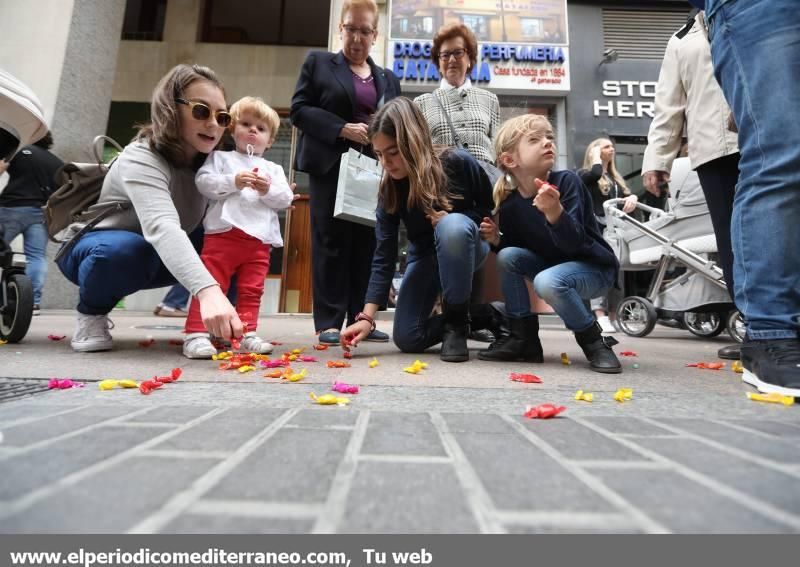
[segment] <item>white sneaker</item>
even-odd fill
[[[191,359],[210,359],[218,352],[211,342],[209,335],[205,333],[190,333],[185,336],[183,347],[183,355]]]
[[[602,316],[597,319],[601,327],[603,333],[611,334],[616,333],[616,329],[610,320],[608,316]]]
[[[113,340],[109,330],[114,328],[114,324],[108,317],[108,315],[90,315],[79,313],[77,315],[76,328],[70,344],[73,350],[77,352],[95,352],[111,350],[113,346]]]
[[[249,332],[245,334],[241,344],[241,350],[247,352],[258,354],[268,354],[272,352],[274,347],[272,344],[256,336],[255,332]]]

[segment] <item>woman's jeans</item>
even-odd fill
[[[109,313],[121,299],[139,290],[158,288],[175,284],[176,280],[164,265],[155,249],[138,233],[120,230],[97,230],[85,234],[57,263],[64,276],[79,287],[79,301],[77,309],[80,313],[91,315],[103,315]],[[202,245],[202,232],[196,231],[189,236],[198,253]]]
[[[502,249],[498,254],[497,262],[508,316],[512,318],[521,318],[531,315],[529,291],[525,283],[526,278],[532,280],[535,292],[554,309],[564,322],[568,329],[574,331],[584,331],[596,321],[588,306],[588,300],[603,295],[614,285],[617,269],[613,266],[605,266],[583,261],[572,261],[554,265],[545,261],[532,251],[522,248],[511,247]]]
[[[38,207],[0,207],[0,237],[10,246],[12,240],[22,233],[23,239],[23,248],[26,259],[26,273],[33,283],[34,304],[40,304],[47,271],[46,248],[48,237],[42,209]]]
[[[430,316],[440,291],[445,303],[455,305],[467,303],[470,298],[472,275],[483,263],[488,255],[489,245],[481,239],[477,225],[468,217],[459,213],[451,213],[441,219],[435,229],[435,253],[410,257],[402,282],[394,316],[393,341],[402,352],[420,352],[442,341],[443,323],[441,316]]]
[[[798,0],[709,0],[710,34],[715,75],[733,112],[739,130],[740,174],[734,202],[731,229],[734,265],[735,303],[746,319],[749,338],[762,340],[796,338],[800,324],[800,172],[800,17]]]

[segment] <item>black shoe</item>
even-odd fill
[[[376,329],[372,331],[368,335],[364,340],[367,342],[380,342],[384,343],[389,341],[389,335]]]
[[[617,340],[611,337],[603,337],[601,333],[601,326],[595,321],[590,327],[582,331],[574,333],[576,338],[590,364],[591,370],[602,373],[621,373],[622,369],[621,365],[611,347],[619,343]]]
[[[443,301],[443,313],[444,327],[441,352],[440,355],[441,360],[447,362],[463,362],[469,360],[469,354],[467,346],[467,337],[469,333],[469,310],[467,304],[449,304]]]
[[[488,349],[482,350],[478,353],[478,359],[488,361],[522,361],[534,363],[543,363],[543,349],[538,335],[539,327],[538,317],[534,315],[521,318],[510,318],[510,324],[511,330],[510,334],[502,337],[492,344]]]
[[[796,339],[780,339],[778,340],[754,340],[743,343],[741,349],[741,357],[743,368],[743,381],[757,388],[760,392],[769,393],[775,393],[788,396],[800,397],[800,341]]]
[[[325,331],[320,332],[319,335],[318,341],[320,345],[336,346],[340,344],[340,332],[334,329],[330,329]]]
[[[38,304],[34,304],[33,307],[32,315],[35,316],[41,315],[40,314],[40,305]]]
[[[469,339],[480,342],[487,343],[492,343],[495,341],[495,337],[493,333],[488,329],[475,329],[470,332]]]
[[[741,356],[741,345],[737,343],[720,348],[717,353],[718,358],[729,360],[739,360]]]

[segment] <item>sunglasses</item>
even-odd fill
[[[176,98],[175,103],[184,104],[190,107],[192,116],[194,119],[202,121],[208,120],[212,113],[211,109],[206,105],[202,103],[190,101],[182,98]],[[230,114],[226,111],[219,110],[214,112],[215,120],[218,125],[225,128],[231,124],[232,118]]]

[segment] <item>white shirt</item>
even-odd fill
[[[212,234],[226,232],[235,227],[273,247],[283,247],[279,222],[276,210],[288,208],[292,204],[293,195],[281,166],[258,156],[250,157],[237,151],[213,151],[208,157],[205,163],[197,173],[196,184],[199,192],[210,200],[204,221],[205,233]],[[244,170],[252,170],[258,167],[258,175],[268,175],[271,179],[271,185],[266,195],[262,196],[254,189],[247,187],[241,190],[236,188],[235,179],[236,174]]]
[[[466,77],[465,81],[460,87],[455,87],[446,80],[447,79],[442,78],[440,82],[440,88],[444,90],[457,89],[461,92],[472,87],[472,84],[470,78]]]

